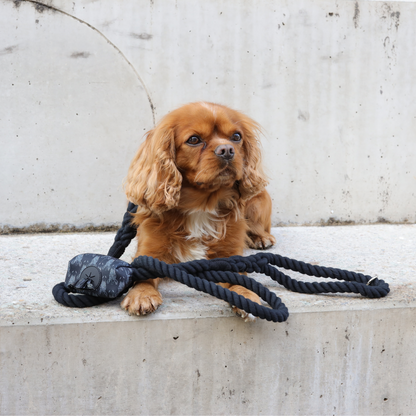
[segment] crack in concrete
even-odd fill
[[[43,13],[45,8],[49,9],[54,12],[58,12],[76,20],[82,24],[84,24],[104,38],[122,57],[134,72],[137,78],[143,87],[147,96],[152,114],[153,124],[155,127],[155,108],[150,95],[149,91],[146,86],[142,78],[134,66],[127,58],[121,50],[109,39],[100,31],[96,28],[87,22],[62,10],[58,9],[53,6],[34,0],[13,0],[15,7],[20,7],[21,3],[25,2],[28,3],[32,3],[35,8],[38,12]]]

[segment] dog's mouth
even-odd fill
[[[235,170],[229,166],[224,168],[220,171],[216,173],[214,177],[211,177],[208,181],[196,180],[194,183],[197,187],[205,189],[206,188],[210,189],[211,188],[217,188],[223,186],[227,186],[235,182],[237,174]]]
[[[227,168],[222,170],[218,173],[218,174],[216,179],[222,182],[232,180],[230,179],[235,179],[236,174],[234,170]]]
[[[204,166],[199,166],[198,170],[187,172],[184,171],[182,174],[192,186],[201,190],[216,190],[222,187],[228,188],[234,184],[236,180],[241,179],[243,173],[240,165],[232,161],[224,163],[211,163]]]
[[[230,164],[228,164],[219,172],[219,176],[226,175],[234,174],[235,173],[235,169],[232,168]]]

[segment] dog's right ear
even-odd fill
[[[147,133],[146,141],[141,145],[130,166],[127,177],[125,181],[125,190],[128,200],[157,214],[160,214],[178,205],[182,181],[182,177],[176,166],[175,159],[176,155],[174,135],[174,130],[165,125],[161,124],[154,129]]]

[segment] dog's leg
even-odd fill
[[[270,196],[267,191],[263,191],[248,201],[246,206],[245,215],[248,228],[246,240],[248,247],[259,250],[260,249],[266,249],[275,244],[276,240],[270,233],[271,227],[271,222],[272,202]]]
[[[138,282],[131,288],[121,303],[121,307],[127,311],[131,315],[146,315],[155,311],[163,303],[162,296],[158,290],[159,278]],[[160,260],[169,263],[173,262],[166,249],[167,243],[166,238],[163,234],[157,235],[147,230],[145,224],[141,224],[137,233],[138,245],[135,257],[146,255]]]
[[[240,295],[256,303],[261,304],[261,300],[258,295],[242,286],[238,285],[231,285],[227,283],[218,283],[221,287],[227,288],[231,291],[235,292]],[[233,312],[239,316],[246,322],[254,322],[257,318],[251,314],[231,304]]]
[[[225,239],[213,244],[212,244],[210,252],[208,256],[209,259],[229,257],[235,255],[243,255],[244,246],[244,239],[246,232],[246,221],[241,219],[233,223],[229,223],[227,229],[227,234]],[[258,295],[242,286],[238,285],[233,285],[229,283],[217,283],[221,286],[235,292],[240,295],[256,303],[261,304],[261,300]],[[246,322],[250,322],[256,319],[253,315],[231,304],[232,310]],[[240,273],[246,275],[246,272]]]

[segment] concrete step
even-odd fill
[[[155,314],[145,317],[130,316],[119,307],[119,300],[88,309],[72,309],[57,304],[51,294],[52,287],[65,278],[68,261],[77,254],[87,252],[106,253],[114,238],[112,233],[82,234],[43,234],[0,237],[0,414],[38,415],[51,414],[118,414],[252,414],[347,415],[414,414],[416,410],[414,378],[416,367],[416,307],[416,225],[385,225],[274,228],[277,245],[269,251],[306,262],[355,271],[381,278],[390,284],[391,292],[386,298],[372,300],[356,295],[304,295],[290,292],[265,276],[252,275],[277,294],[290,310],[290,316],[286,323],[272,323],[260,320],[248,324],[233,315],[228,304],[172,281],[164,282],[160,287],[164,302]],[[135,250],[131,246],[122,258],[129,261]],[[287,273],[300,280],[316,281],[294,273]]]

